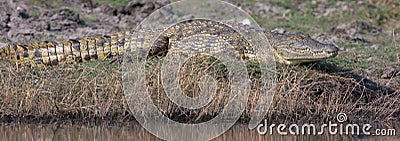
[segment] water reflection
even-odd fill
[[[99,126],[77,125],[62,125],[40,124],[14,124],[0,125],[0,141],[25,140],[43,140],[47,141],[56,140],[58,141],[69,140],[79,141],[84,140],[119,140],[123,141],[128,140],[160,140],[152,135],[139,125],[136,123],[128,123],[127,125],[121,126]],[[256,130],[251,130],[247,128],[247,125],[239,124],[233,127],[225,133],[215,139],[215,141],[224,140],[353,140],[357,139],[370,140],[400,140],[400,136],[381,136],[377,137],[371,136],[352,136],[338,135],[300,136],[265,135],[259,135]]]

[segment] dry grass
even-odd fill
[[[284,67],[283,72],[278,83],[278,90],[268,118],[273,121],[276,120],[284,120],[284,123],[296,121],[302,123],[315,120],[325,121],[335,119],[337,114],[342,113],[346,113],[348,116],[350,121],[356,122],[365,120],[368,121],[380,120],[378,121],[398,119],[399,109],[399,91],[395,92],[391,88],[386,88],[367,79],[348,71],[341,71],[327,72],[327,70],[322,70],[316,66],[312,66],[310,67],[304,67],[305,71],[293,71],[291,67]]]
[[[73,119],[77,118],[85,120],[98,118],[105,119],[124,119],[127,113],[128,109],[123,99],[123,95],[121,82],[120,71],[104,64],[81,65],[61,66],[42,68],[32,68],[26,67],[18,68],[10,64],[1,64],[1,81],[2,89],[0,101],[1,105],[0,111],[2,120],[14,120],[14,118],[42,119]]]
[[[0,63],[0,77],[2,89],[0,96],[0,121],[6,122],[25,121],[34,121],[49,122],[67,119],[90,122],[100,120],[110,120],[125,121],[134,119],[125,100],[121,80],[122,73],[121,64],[116,63],[112,64],[102,61],[79,64],[37,68],[23,67],[19,68],[9,63]],[[275,96],[266,118],[270,121],[277,121],[285,123],[294,122],[324,121],[335,118],[337,114],[342,112],[348,114],[350,122],[363,120],[372,121],[377,120],[381,121],[398,120],[400,104],[398,100],[400,90],[384,87],[349,71],[341,70],[330,64],[321,62],[321,63],[298,66],[279,66],[278,71],[277,86]],[[199,110],[186,110],[174,105],[169,101],[165,100],[165,94],[159,86],[160,82],[157,75],[148,74],[150,90],[154,102],[158,103],[159,110],[173,119],[194,122],[204,121],[217,115],[223,109],[226,102],[226,91],[230,89],[223,73],[211,72],[212,76],[217,78],[222,94],[217,96],[207,107]],[[251,110],[257,100],[256,81],[253,80],[253,90],[246,109],[242,117],[242,121],[247,121],[251,114]],[[181,84],[191,84],[181,86],[195,97],[197,85],[187,79],[181,81]],[[188,66],[181,71],[193,74],[200,68],[211,65],[203,63],[202,67]],[[212,69],[218,71],[224,71],[224,69]]]
[[[266,5],[270,5],[274,9],[283,9],[275,13],[262,15],[254,13],[258,16],[257,21],[267,29],[282,27],[291,31],[299,31],[316,35],[327,34],[331,38],[345,36],[340,33],[334,33],[331,29],[356,20],[367,21],[369,26],[382,28],[382,33],[376,34],[371,33],[368,28],[349,26],[349,31],[356,30],[357,34],[348,37],[363,37],[372,43],[359,43],[348,40],[340,40],[337,44],[343,48],[338,57],[329,60],[338,66],[327,63],[321,63],[298,66],[278,66],[277,85],[274,99],[266,118],[270,121],[276,121],[280,123],[318,121],[324,121],[334,119],[339,112],[347,113],[350,121],[366,120],[370,121],[377,120],[381,121],[394,120],[399,120],[400,75],[387,79],[378,79],[388,67],[396,67],[399,63],[399,25],[399,2],[391,0],[385,1],[370,0],[372,1],[339,3],[335,1],[329,1],[325,3],[280,1],[270,1]],[[0,61],[0,81],[1,85],[0,98],[0,121],[7,122],[22,120],[46,121],[69,119],[92,121],[97,119],[122,121],[134,119],[124,98],[121,79],[122,74],[121,65],[116,63],[110,65],[106,62],[97,62],[41,68],[17,67],[9,63]],[[151,90],[153,98],[158,101],[159,109],[169,116],[193,122],[199,121],[198,116],[202,116],[206,119],[214,116],[224,108],[224,94],[220,95],[207,108],[197,111],[187,111],[171,104],[164,99],[165,95],[159,87],[158,75],[149,75],[149,85],[153,86]],[[251,110],[256,103],[258,90],[253,90],[242,119],[246,121],[251,114]],[[43,7],[57,7],[70,4],[29,0],[30,4]],[[185,84],[185,91],[192,92],[189,96],[196,96],[196,84],[189,83],[193,79],[183,79],[180,84]],[[126,5],[126,0],[120,0],[116,2],[105,0],[94,0],[100,3],[116,5]],[[190,74],[197,71],[198,67],[190,67],[185,70]],[[369,75],[364,73],[369,68],[375,68],[375,72]],[[221,86],[226,86],[228,82],[221,80]],[[374,45],[378,45],[379,49],[370,49]],[[328,8],[333,8],[334,12],[328,12]],[[255,5],[253,1],[248,5]],[[219,72],[213,75],[220,76]],[[245,2],[239,0],[235,3]],[[351,71],[346,70],[342,68],[351,69]],[[253,88],[257,88],[256,82]]]

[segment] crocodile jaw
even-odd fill
[[[337,56],[337,51],[328,52],[326,51],[319,51],[316,53],[312,53],[312,51],[308,53],[296,52],[292,52],[294,53],[290,54],[286,52],[281,51],[273,50],[276,60],[280,63],[286,64],[289,65],[299,64],[303,63],[320,61],[323,60]]]
[[[337,56],[338,50],[339,50],[337,46],[331,44],[327,44],[319,42],[313,39],[309,36],[301,33],[295,34],[281,35],[273,36],[279,38],[273,38],[270,41],[270,49],[274,52],[276,60],[281,63],[288,64],[288,65],[304,63],[309,62],[313,62],[323,60]],[[272,33],[275,34],[277,33]]]

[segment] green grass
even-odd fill
[[[94,3],[103,4],[109,4],[115,7],[118,7],[127,5],[131,0],[93,0]]]
[[[87,16],[83,16],[81,19],[86,22],[93,23],[100,22],[100,19],[98,17],[90,16],[92,17]]]
[[[44,8],[50,9],[55,8],[59,8],[65,6],[67,7],[72,6],[70,4],[64,1],[60,0],[50,0],[52,1],[48,0],[27,0],[28,4],[29,4],[37,6]],[[33,13],[32,13],[33,15],[35,14]]]
[[[40,15],[40,12],[37,10],[30,10],[28,14],[30,17],[36,17]]]
[[[11,40],[10,40],[6,38],[0,38],[0,42],[3,43],[11,43]]]

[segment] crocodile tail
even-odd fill
[[[80,62],[91,61],[101,59],[99,60],[104,60],[113,56],[120,55],[124,54],[128,46],[125,43],[125,38],[130,36],[130,32],[124,32],[126,33],[115,34],[108,36],[98,36],[94,38],[79,39],[75,39],[56,41],[49,41],[33,43],[29,45],[26,45],[18,43],[12,43],[8,45],[4,48],[0,48],[0,58],[3,60],[7,60],[15,63],[18,65],[25,65],[38,66],[49,65],[68,64]]]

